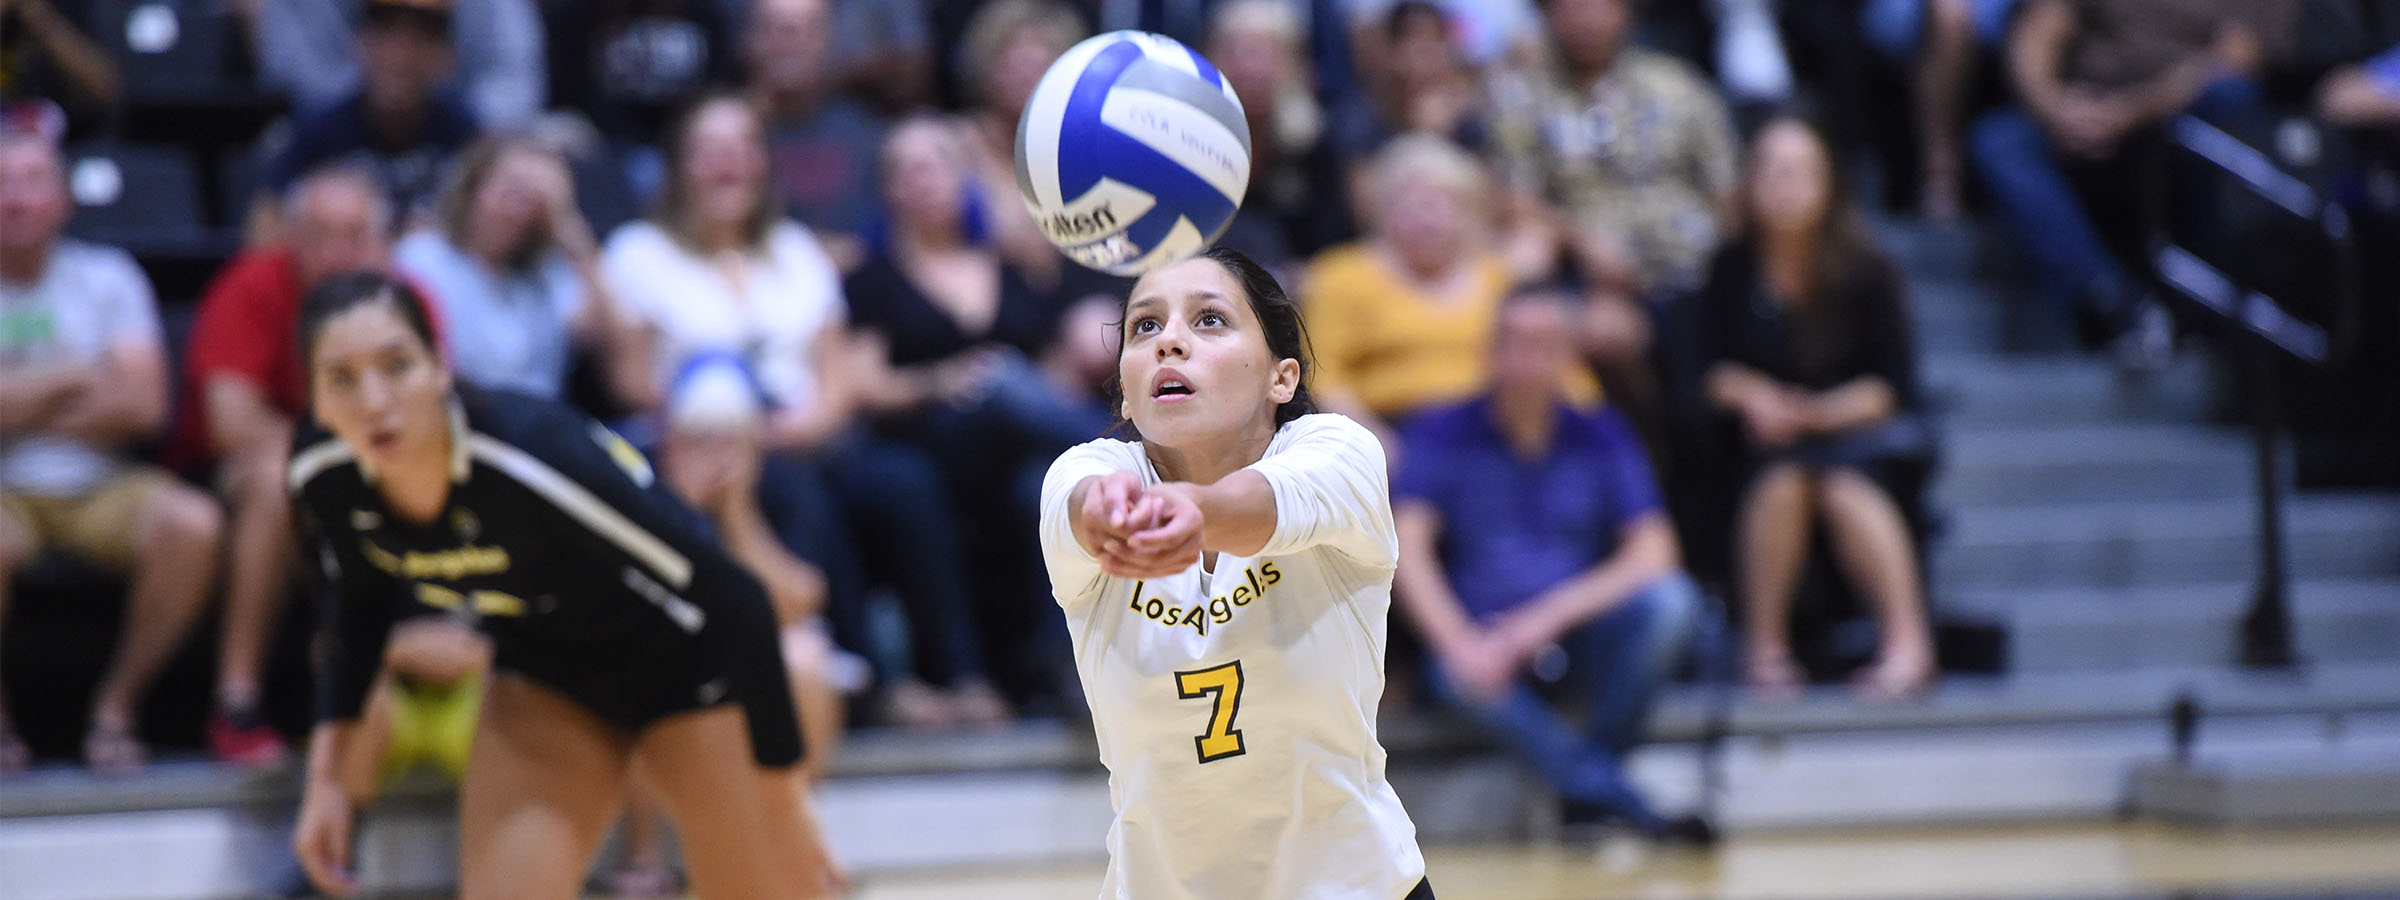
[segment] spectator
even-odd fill
[[[931,726],[999,717],[980,676],[964,567],[957,562],[955,521],[934,464],[912,448],[877,438],[854,426],[855,392],[868,386],[854,377],[840,276],[810,232],[784,217],[776,201],[762,124],[754,110],[736,96],[715,96],[692,108],[669,145],[668,180],[652,219],[623,226],[608,242],[604,272],[629,321],[615,381],[628,387],[627,405],[646,412],[665,409],[666,390],[689,361],[713,354],[736,354],[756,378],[770,408],[763,425],[762,507],[786,547],[826,570],[837,637],[850,648],[867,648],[863,608],[870,578],[892,587],[909,611],[918,645],[917,663],[939,688],[887,669],[884,700],[888,715],[905,724]]]
[[[132,461],[126,445],[157,433],[167,414],[167,361],[150,284],[125,252],[61,237],[72,208],[58,152],[45,138],[23,134],[0,135],[0,619],[4,619],[11,576],[47,547],[62,550],[131,577],[122,636],[92,703],[83,756],[95,771],[121,772],[142,766],[146,754],[136,732],[135,708],[196,621],[213,587],[222,521],[213,500],[162,470]],[[0,774],[25,768],[30,755],[9,724],[4,695],[0,695]]]
[[[2121,180],[2146,161],[2127,146],[2159,123],[2188,111],[2222,122],[2255,118],[2262,108],[2255,75],[2293,5],[2214,0],[2027,0],[2007,40],[2007,69],[2023,108],[1995,111],[1978,120],[1970,137],[1975,163],[2016,238],[2034,262],[2040,281],[2081,317],[2087,338],[2108,342],[2120,365],[2137,372],[2163,367],[2171,358],[2175,325],[2167,311],[2116,258],[2076,193],[2072,178],[2111,173]]]
[[[1388,30],[1404,5],[1432,6],[1447,21],[1446,29],[1466,63],[1476,68],[1506,65],[1538,56],[1540,43],[1544,40],[1542,18],[1534,0],[1476,0],[1467,3],[1456,0],[1346,0],[1352,14],[1354,42],[1359,48],[1360,72],[1388,75],[1393,66],[1407,64],[1397,56],[1402,48],[1368,32]]]
[[[835,68],[839,70],[841,85],[869,102],[879,113],[891,115],[930,105],[934,99],[934,61],[932,23],[922,0],[849,0],[837,3],[831,31],[835,37]]]
[[[1872,0],[1861,10],[1863,31],[1876,50],[1911,67],[1911,112],[1918,139],[1919,182],[1918,203],[1925,218],[1938,222],[1954,221],[1960,213],[1963,162],[1959,144],[1962,118],[1976,64],[1983,55],[1997,49],[2020,0]]]
[[[2336,124],[2348,127],[2389,127],[2400,123],[2400,47],[2395,47],[2367,61],[2335,70],[2324,78],[2317,89],[2316,106],[2319,115]]]
[[[1282,0],[1227,0],[1216,7],[1203,54],[1218,65],[1227,83],[1239,97],[1251,137],[1250,183],[1240,210],[1220,243],[1242,250],[1271,269],[1283,269],[1293,258],[1305,258],[1337,242],[1352,238],[1356,230],[1344,202],[1328,188],[1343,183],[1336,147],[1327,137],[1326,116],[1311,84],[1305,27],[1294,8]]]
[[[1400,134],[1421,133],[1445,137],[1470,150],[1482,151],[1488,139],[1488,124],[1477,108],[1484,100],[1477,75],[1470,67],[1444,8],[1429,0],[1403,0],[1394,4],[1366,39],[1383,45],[1376,56],[1385,62],[1379,78],[1374,79],[1374,96],[1337,111],[1336,140],[1346,166],[1355,167]]]
[[[842,95],[829,59],[829,0],[753,0],[747,30],[750,98],[766,121],[780,196],[790,214],[817,234],[844,272],[854,270],[865,254],[863,240],[876,216],[875,165],[886,127],[881,117]]]
[[[422,287],[449,323],[447,352],[458,374],[469,382],[557,399],[563,395],[574,346],[602,346],[618,332],[613,303],[606,295],[597,276],[597,245],[575,202],[572,177],[562,157],[545,146],[520,138],[485,138],[470,146],[452,169],[436,205],[434,226],[403,239],[394,250],[395,266]]]
[[[283,474],[295,420],[307,411],[305,384],[295,341],[300,300],[308,289],[334,274],[383,267],[388,255],[391,208],[373,175],[363,169],[339,167],[314,172],[293,184],[285,212],[289,236],[279,244],[248,250],[232,259],[203,294],[187,350],[183,422],[188,431],[178,437],[186,464],[212,468],[231,513],[216,719],[210,725],[210,745],[219,758],[250,765],[272,764],[282,758],[285,746],[261,714],[260,680],[265,652],[293,570],[296,546]]]
[[[1323,408],[1350,416],[1379,434],[1389,454],[1404,460],[1409,448],[1392,439],[1394,422],[1411,413],[1467,399],[1484,386],[1494,312],[1515,281],[1506,262],[1487,237],[1488,183],[1480,162],[1442,138],[1412,134],[1394,141],[1378,156],[1369,176],[1373,228],[1368,240],[1327,251],[1311,264],[1303,283],[1317,361],[1314,390]],[[1569,373],[1571,399],[1588,406],[1598,394],[1588,372]]]
[[[984,594],[973,606],[985,620],[989,656],[1020,694],[1040,694],[1056,688],[1049,666],[1064,659],[1064,647],[1040,643],[1064,633],[1029,632],[1037,624],[1057,621],[1039,570],[1035,531],[1040,480],[1056,454],[1107,429],[1107,415],[1063,395],[1033,365],[1059,337],[1060,307],[990,246],[970,241],[968,190],[972,167],[958,132],[941,120],[920,116],[895,125],[884,150],[882,189],[892,220],[888,252],[871,259],[845,282],[856,324],[868,341],[876,371],[860,379],[862,403],[887,430],[938,460],[966,523],[966,547]]]
[[[98,23],[90,19],[92,12],[82,3],[69,3],[63,12],[53,0],[13,0],[0,6],[0,106],[28,98],[43,97],[64,102],[62,108],[78,133],[88,131],[113,108],[121,88],[121,75],[111,55],[85,35]]]
[[[991,0],[969,22],[962,47],[964,71],[973,74],[971,108],[966,114],[976,165],[970,182],[978,208],[996,213],[1023,208],[1016,186],[1013,149],[1019,120],[1046,67],[1088,34],[1082,18],[1056,0]],[[1063,277],[1061,256],[1040,232],[1030,216],[992,214],[981,217],[1002,255],[1036,285],[1055,288]]]
[[[545,0],[545,20],[549,26],[550,66],[554,105],[580,110],[604,136],[622,145],[650,146],[665,136],[676,115],[715,85],[733,82],[738,76],[738,54],[730,40],[722,6],[714,0]],[[655,188],[655,182],[637,178],[640,188]]]
[[[1873,243],[1860,214],[1842,189],[1826,138],[1812,126],[1788,115],[1765,122],[1754,144],[1739,207],[1739,238],[1719,254],[1700,298],[1707,399],[1714,409],[1739,421],[1748,453],[1736,535],[1740,589],[1746,621],[1746,679],[1769,693],[1789,693],[1802,683],[1788,634],[1788,610],[1817,524],[1826,528],[1841,568],[1873,608],[1880,632],[1879,652],[1856,682],[1870,696],[1899,697],[1921,690],[1936,674],[1915,541],[1891,488],[1895,456],[1922,450],[1922,437],[1908,417],[1918,398],[1913,340],[1898,273]]]
[[[458,70],[455,86],[478,121],[493,129],[521,128],[543,109],[547,98],[546,46],[542,20],[533,0],[457,0],[455,11]],[[340,101],[358,88],[362,75],[353,22],[361,16],[359,0],[277,0],[257,3],[250,24],[252,58],[258,61],[261,84],[291,98],[295,108],[305,111]],[[416,6],[439,8],[441,0],[417,0]],[[237,10],[254,4],[234,4]]]
[[[1671,822],[1651,808],[1623,772],[1623,759],[1638,740],[1652,695],[1691,644],[1700,607],[1697,587],[1680,572],[1676,539],[1638,440],[1625,421],[1610,411],[1589,412],[1568,403],[1559,386],[1575,365],[1570,299],[1558,291],[1538,289],[1516,295],[1496,310],[1488,391],[1474,400],[1428,412],[1406,430],[1407,454],[1393,489],[1401,559],[1396,585],[1412,621],[1432,651],[1434,692],[1531,764],[1557,792],[1570,825],[1617,819],[1656,837],[1709,841],[1712,829],[1696,817]],[[1552,710],[1536,686],[1570,674],[1589,717],[1580,731]]]
[[[263,177],[266,190],[254,207],[253,238],[265,239],[274,236],[274,197],[287,196],[301,176],[330,164],[359,165],[373,173],[392,209],[405,218],[431,205],[446,160],[473,137],[479,124],[460,96],[440,89],[449,77],[453,57],[452,16],[448,0],[368,0],[357,35],[361,74],[358,88],[337,101],[297,117],[287,143],[270,159]]]
[[[1631,43],[1633,15],[1629,0],[1544,0],[1556,58],[1546,67],[1507,74],[1495,87],[1495,137],[1503,174],[1521,212],[1546,202],[1564,211],[1563,233],[1576,236],[1569,246],[1588,283],[1606,296],[1635,299],[1685,290],[1695,284],[1718,238],[1720,214],[1736,179],[1737,145],[1723,101],[1692,66]]]

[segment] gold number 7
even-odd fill
[[[1175,673],[1180,698],[1188,700],[1206,697],[1213,700],[1213,712],[1208,730],[1195,738],[1199,762],[1203,764],[1244,754],[1246,750],[1241,732],[1233,727],[1239,707],[1243,684],[1241,663],[1237,660],[1219,666]]]

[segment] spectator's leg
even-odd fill
[[[1467,716],[1481,730],[1499,737],[1514,754],[1534,769],[1565,801],[1603,808],[1648,833],[1660,834],[1668,825],[1628,783],[1616,753],[1591,743],[1557,715],[1532,689],[1520,681],[1512,684],[1501,698],[1487,701],[1462,694],[1438,665],[1430,667],[1430,682],[1436,698]]]
[[[872,658],[872,648],[865,620],[865,606],[869,585],[839,499],[818,465],[783,454],[769,454],[764,460],[756,491],[759,508],[781,543],[795,555],[823,571],[827,592],[825,616],[837,644]]]
[[[1656,690],[1690,646],[1700,606],[1699,590],[1689,577],[1678,572],[1665,575],[1645,586],[1616,609],[1570,634],[1568,647],[1573,667],[1583,674],[1582,679],[1592,700],[1586,730],[1594,743],[1621,755],[1637,744]]]
[[[1874,606],[1880,629],[1880,648],[1875,662],[1859,676],[1861,689],[1884,696],[1902,696],[1923,688],[1935,674],[1935,662],[1913,541],[1900,509],[1882,488],[1858,471],[1844,468],[1825,472],[1819,486],[1825,523],[1843,569]]]
[[[123,771],[141,766],[145,752],[135,736],[135,708],[157,675],[171,659],[200,616],[213,586],[222,530],[221,512],[212,498],[161,475],[129,477],[93,496],[81,516],[85,524],[116,529],[129,521],[130,546],[119,540],[108,541],[130,551],[123,560],[131,574],[124,630],[113,659],[95,695],[84,749],[88,763],[98,771]],[[132,515],[117,514],[109,507],[124,503]]]
[[[1739,581],[1743,598],[1746,637],[1745,680],[1755,687],[1779,693],[1795,692],[1806,678],[1794,660],[1788,631],[1790,603],[1809,548],[1817,490],[1810,475],[1797,464],[1782,462],[1769,465],[1755,476],[1741,505],[1739,517]]]
[[[2109,255],[2106,244],[2087,215],[2041,127],[2023,111],[2006,109],[1987,114],[1974,125],[1970,137],[1971,151],[1979,173],[2013,233],[2034,262],[2041,282],[2071,301],[2083,301],[2126,281],[2120,267]]]
[[[271,640],[289,581],[296,550],[281,448],[267,448],[233,458],[227,462],[225,492],[231,511],[224,620],[220,644],[218,702],[221,721],[211,729],[218,756],[249,764],[275,761],[283,755],[280,740],[274,742],[260,711],[262,674],[267,646]]]
[[[838,748],[843,732],[842,697],[829,676],[835,647],[822,631],[806,622],[783,628],[780,644],[795,701],[806,755],[798,766],[804,784],[813,784],[823,777],[827,766]]]
[[[1928,219],[1946,222],[1956,219],[1960,210],[1960,116],[1976,57],[1975,14],[1971,0],[1926,0],[1926,27],[1916,61],[1915,114],[1921,157],[1920,209]]]
[[[971,603],[964,570],[960,566],[961,542],[958,516],[952,512],[944,482],[931,458],[913,447],[892,441],[863,440],[846,447],[834,462],[835,480],[872,574],[893,587],[907,610],[917,673],[933,683],[962,693],[991,690],[979,643],[978,617]]]
[[[0,497],[0,633],[4,633],[14,573],[32,559],[37,545],[31,528],[19,519],[5,502],[6,497]],[[30,751],[15,732],[8,714],[5,687],[0,685],[0,775],[21,770],[31,764]]]

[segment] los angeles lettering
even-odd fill
[[[1227,624],[1239,609],[1262,597],[1265,588],[1279,583],[1282,575],[1271,560],[1243,571],[1244,582],[1227,594],[1212,598],[1205,603],[1186,607],[1173,604],[1156,595],[1146,596],[1146,581],[1136,581],[1129,604],[1129,610],[1167,627],[1191,627],[1199,636],[1206,637],[1211,626]]]
[[[410,579],[456,580],[469,576],[507,573],[512,564],[505,549],[497,546],[468,546],[433,552],[409,551],[404,554],[395,554],[370,541],[361,541],[362,554],[375,567],[391,574]]]

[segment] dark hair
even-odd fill
[[[313,368],[314,352],[321,331],[331,319],[355,309],[378,303],[388,305],[409,329],[425,346],[429,354],[439,359],[426,300],[407,283],[379,272],[362,270],[335,275],[322,281],[303,298],[298,319],[298,344],[304,369]]]
[[[1442,6],[1430,0],[1402,0],[1392,6],[1385,15],[1383,23],[1385,41],[1398,41],[1417,19],[1430,18],[1445,34],[1449,33],[1450,21],[1447,13]]]
[[[467,247],[474,207],[499,161],[514,153],[530,153],[561,160],[561,154],[549,145],[528,136],[501,133],[478,138],[457,156],[441,183],[435,202],[435,218],[439,231],[452,245],[463,249]],[[513,269],[521,269],[537,261],[554,243],[545,221],[538,229],[537,239],[524,241],[503,264]]]
[[[1228,247],[1216,246],[1196,256],[1214,262],[1234,278],[1261,324],[1271,358],[1298,360],[1300,375],[1293,397],[1277,406],[1274,421],[1278,427],[1299,417],[1319,411],[1309,388],[1309,377],[1314,367],[1312,348],[1299,307],[1270,272],[1246,254]],[[1122,412],[1124,397],[1121,366],[1106,380],[1103,394],[1119,418],[1109,433],[1122,433],[1138,439],[1138,432]],[[1121,349],[1126,310],[1132,298],[1129,291],[1119,302],[1118,341]]]
[[[771,230],[785,218],[785,211],[777,192],[773,156],[768,147],[764,117],[744,95],[730,90],[716,90],[703,94],[679,112],[666,145],[666,174],[648,218],[688,249],[698,249],[689,227],[688,212],[689,197],[683,183],[690,163],[690,139],[701,116],[718,104],[733,104],[749,114],[759,127],[758,149],[769,163],[753,206],[743,225],[743,239],[750,248],[762,246]]]

